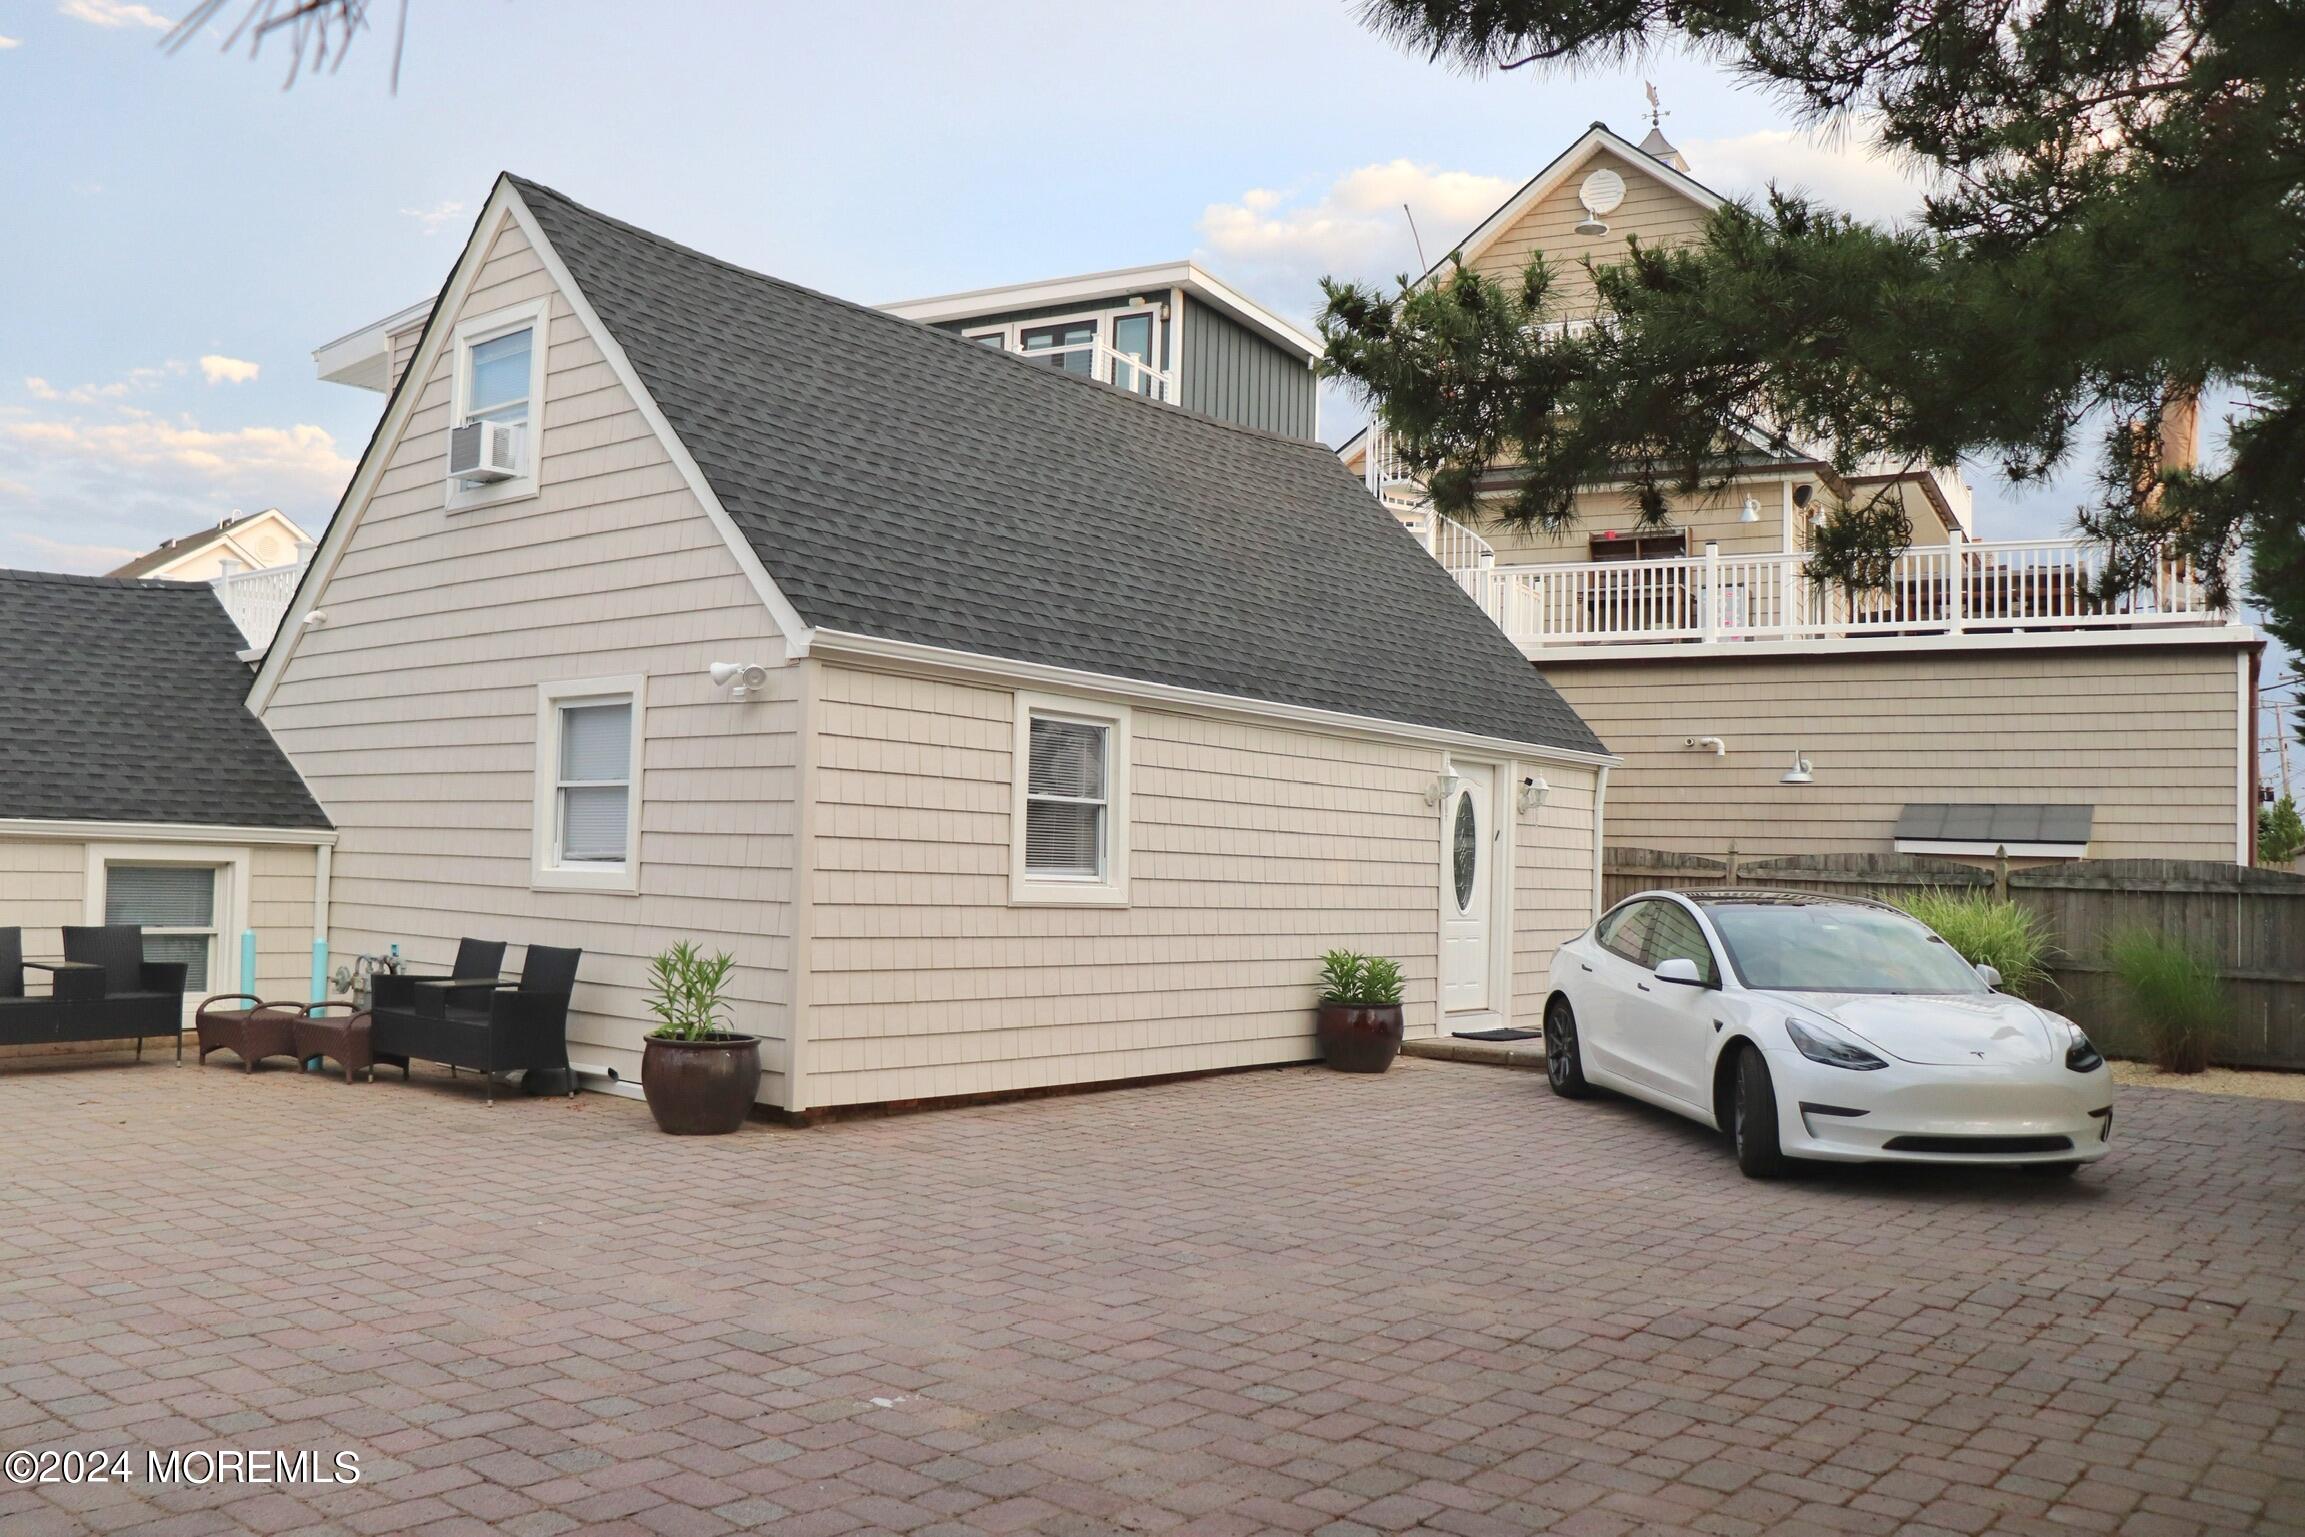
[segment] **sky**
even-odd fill
[[[222,26],[171,55],[157,46],[184,0],[0,0],[0,495],[0,565],[95,572],[234,511],[278,505],[314,532],[323,526],[381,410],[383,396],[316,380],[311,350],[436,291],[499,169],[523,173],[608,212],[744,265],[869,303],[1190,256],[1279,312],[1310,321],[1323,273],[1377,281],[1418,266],[1404,201],[1431,255],[1443,253],[1592,121],[1645,133],[1644,80],[1654,80],[1693,175],[1726,194],[1757,196],[1772,179],[1871,218],[1892,219],[1916,206],[1914,185],[1852,129],[1819,137],[1709,63],[1671,56],[1604,73],[1472,77],[1407,55],[1360,25],[1352,0],[1177,0],[1155,7],[1040,0],[964,5],[855,0],[836,6],[555,0],[410,0],[398,93],[389,90],[395,0],[373,0],[379,28],[357,40],[339,70],[282,88],[283,50],[221,52]],[[2005,538],[2066,533],[2082,477],[2017,497],[1975,465],[1981,534]],[[1360,419],[1351,401],[1331,395],[1322,436],[1339,441]]]

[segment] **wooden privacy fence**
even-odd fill
[[[2042,916],[2058,952],[2049,969],[2056,992],[2044,1001],[2077,1020],[2108,1050],[2123,1056],[2143,1056],[2143,1036],[2103,955],[2108,938],[2125,930],[2144,929],[2184,942],[2211,959],[2226,980],[2232,1012],[2213,1059],[2225,1065],[2305,1069],[2305,876],[2207,861],[2130,860],[2074,861],[2004,871],[1944,860],[1893,854],[1843,854],[1719,859],[1650,849],[1613,847],[1604,850],[1603,889],[1606,904],[1643,889],[1737,886],[1889,899],[1919,889],[1990,892],[1996,888]]]

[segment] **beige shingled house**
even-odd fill
[[[2210,604],[2189,571],[2168,568],[2150,586],[2106,602],[2090,591],[2104,552],[2076,539],[2000,539],[1975,526],[1969,491],[1952,467],[1841,476],[1819,458],[1754,444],[1720,489],[1680,500],[1665,527],[1642,526],[1625,491],[1597,484],[1581,497],[1579,523],[1559,538],[1439,518],[1376,428],[1353,437],[1339,452],[1625,761],[1609,780],[1608,843],[1710,857],[1894,851],[1968,859],[2177,858],[2249,862],[2254,826],[2254,691],[2261,638]],[[1694,239],[1718,202],[1659,131],[1637,146],[1597,123],[1461,242],[1456,254],[1475,271],[1511,277],[1541,252],[1564,280],[1569,319],[1593,299],[1581,262],[1622,260],[1629,235],[1653,246]],[[1914,530],[1886,592],[1854,593],[1811,585],[1805,574],[1805,530],[1830,501],[1887,486]]]
[[[329,938],[339,959],[388,949],[444,963],[461,935],[583,948],[568,1052],[593,1084],[637,1074],[648,956],[682,938],[737,958],[737,1022],[766,1039],[763,1101],[790,1111],[979,1094],[1308,1059],[1318,955],[1348,945],[1403,962],[1410,1033],[1537,1023],[1550,951],[1592,917],[1607,749],[1415,540],[1320,444],[1213,418],[1034,358],[747,272],[505,177],[420,326],[376,329],[357,365],[392,388],[383,419],[248,697],[336,828]]]

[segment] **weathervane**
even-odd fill
[[[1644,88],[1649,105],[1652,128],[1661,129],[1661,118],[1670,114],[1661,108],[1659,94],[1653,82],[1644,81]]]

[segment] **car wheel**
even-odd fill
[[[1548,1082],[1554,1093],[1562,1097],[1577,1099],[1590,1097],[1592,1091],[1584,1077],[1574,1014],[1567,998],[1555,997],[1548,1004],[1544,1019],[1544,1039]]]
[[[1747,1045],[1739,1054],[1732,1106],[1731,1139],[1741,1171],[1751,1179],[1777,1178],[1788,1171],[1789,1161],[1781,1150],[1779,1122],[1773,1085],[1761,1052]]]

